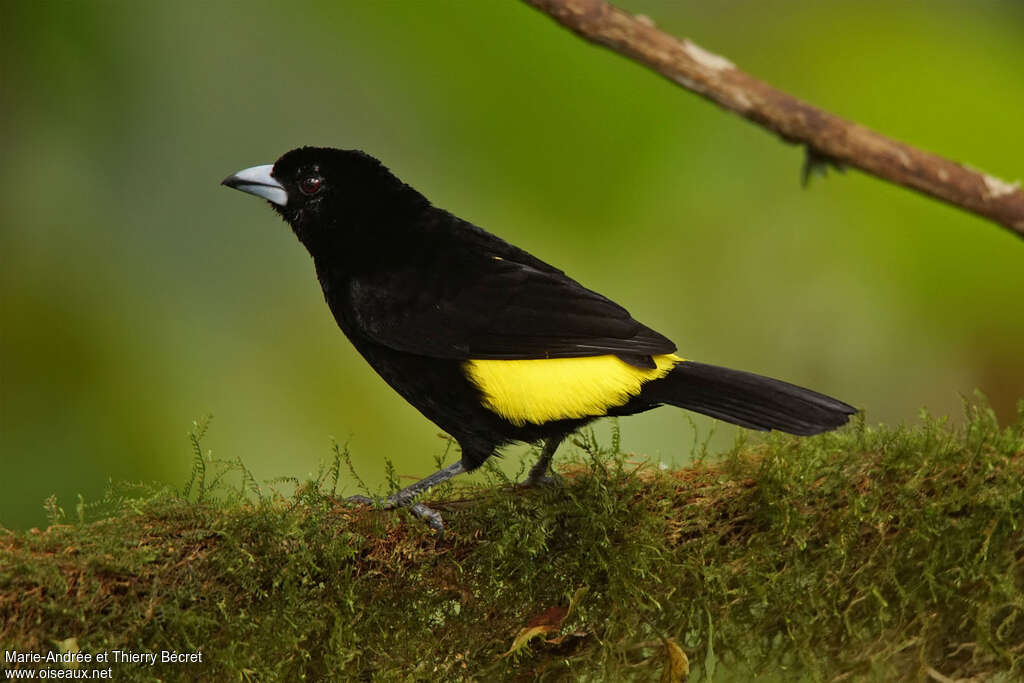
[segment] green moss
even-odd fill
[[[532,491],[511,490],[495,469],[487,486],[445,487],[431,498],[450,529],[441,543],[409,513],[346,507],[334,496],[344,452],[319,477],[286,496],[262,491],[238,463],[219,463],[204,455],[196,432],[196,472],[186,490],[120,489],[96,506],[78,504],[79,522],[63,524],[63,512],[51,501],[54,525],[42,532],[0,532],[0,649],[47,651],[70,643],[90,653],[113,649],[203,651],[203,664],[113,665],[117,680],[322,680],[488,680],[515,679],[651,680],[663,672],[667,638],[681,645],[691,659],[694,680],[745,680],[752,674],[780,680],[887,679],[931,676],[1017,678],[1024,667],[1024,403],[1016,424],[1002,430],[989,410],[971,405],[963,429],[929,418],[922,427],[893,429],[860,425],[809,439],[777,437],[736,445],[731,452],[688,469],[668,472],[640,463],[583,435],[563,472],[563,485]],[[540,624],[549,632],[510,652],[519,630]]]

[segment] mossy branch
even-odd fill
[[[197,470],[189,498],[168,490],[112,494],[105,512],[85,506],[86,521],[27,532],[0,531],[0,650],[202,651],[202,664],[112,665],[117,680],[497,680],[568,675],[578,680],[682,680],[688,655],[694,680],[793,680],[1017,678],[1024,663],[1024,403],[1017,424],[1001,430],[990,410],[971,406],[963,429],[930,419],[914,430],[855,426],[809,440],[777,437],[738,446],[714,462],[670,472],[598,446],[585,434],[560,486],[524,491],[494,485],[442,490],[430,503],[445,514],[449,534],[438,544],[425,526],[405,513],[346,507],[334,496],[343,450],[321,476],[287,496],[256,491],[244,474],[237,490],[208,483],[216,468],[209,461]]]
[[[709,52],[690,40],[675,37],[658,29],[649,17],[630,14],[603,0],[524,0],[585,39],[612,50],[651,69],[675,83],[781,136],[785,140],[806,146],[805,183],[809,172],[822,171],[830,165],[840,168],[851,166],[885,180],[917,191],[1000,224],[1019,237],[1024,237],[1024,193],[1019,182],[1012,183],[903,143],[818,108],[747,74],[725,57]]]

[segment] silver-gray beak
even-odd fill
[[[224,179],[220,184],[261,197],[280,206],[287,205],[288,196],[284,187],[270,175],[274,165],[261,165],[242,170]]]

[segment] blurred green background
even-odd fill
[[[217,185],[225,175],[305,144],[365,149],[435,202],[564,268],[583,283],[624,303],[636,317],[674,338],[687,357],[773,375],[830,393],[866,409],[869,421],[912,422],[921,408],[957,417],[962,394],[984,390],[1005,420],[1024,393],[1024,243],[990,223],[852,171],[799,187],[800,151],[612,53],[588,45],[516,0],[412,2],[58,2],[6,0],[0,4],[0,413],[0,524],[18,528],[46,523],[41,501],[54,491],[64,506],[101,495],[108,478],[184,483],[191,465],[186,433],[195,417],[215,415],[208,444],[219,458],[241,456],[258,477],[304,476],[330,455],[330,436],[350,443],[359,472],[375,487],[383,481],[383,458],[392,457],[402,475],[426,475],[443,446],[436,429],[379,380],[334,326],[304,250],[264,203]],[[783,90],[891,135],[1012,180],[1024,176],[1024,4],[1015,0],[866,2],[628,0],[621,5],[728,58]],[[690,452],[694,431],[681,413],[665,409],[622,422],[625,449],[680,464]],[[727,443],[734,429],[719,425],[714,444]],[[712,422],[698,418],[698,432],[706,436]]]

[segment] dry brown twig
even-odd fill
[[[680,39],[657,29],[650,19],[625,12],[602,0],[523,0],[587,40],[606,47],[648,67],[677,84],[781,136],[786,141],[806,145],[809,164],[834,163],[851,166],[882,179],[907,187],[995,222],[1024,239],[1024,195],[1019,182],[1012,183],[921,150],[824,111],[779,90],[738,69],[730,60],[707,51],[687,39]]]

